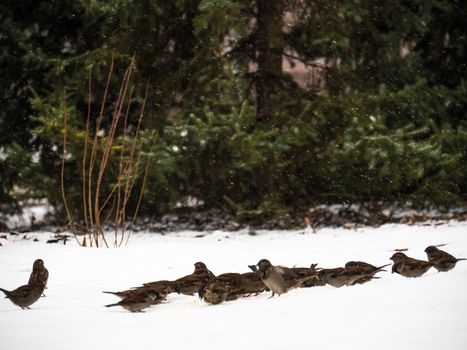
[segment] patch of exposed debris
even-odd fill
[[[143,230],[148,231],[162,232],[163,233],[168,232],[189,230],[196,231],[212,231],[216,230],[231,231],[239,230],[249,226],[248,223],[239,222],[232,214],[217,209],[205,210],[186,208],[179,208],[170,214],[166,214],[159,218],[146,218],[137,222],[134,229],[135,231],[139,231]]]
[[[295,215],[287,215],[262,222],[252,219],[239,219],[230,213],[216,209],[206,210],[187,208],[179,209],[158,219],[148,218],[139,221],[133,231],[147,231],[164,233],[184,230],[201,231],[212,231],[216,230],[235,231],[248,228],[255,229],[298,229],[311,228],[314,232],[325,227],[342,227],[350,229],[367,226],[377,227],[388,223],[402,223],[412,225],[427,225],[434,226],[441,225],[451,220],[467,221],[467,208],[460,209],[446,213],[442,213],[434,210],[426,211],[391,209],[380,207],[368,207],[352,205],[335,205],[333,206],[320,206]]]
[[[342,227],[350,229],[367,226],[377,227],[385,224],[398,223],[433,226],[443,225],[451,220],[467,221],[467,208],[461,208],[445,212],[434,210],[417,210],[378,205],[322,205],[310,209],[306,211],[294,214],[287,214],[282,217],[265,220],[260,220],[252,218],[239,218],[230,212],[218,209],[184,208],[177,208],[172,212],[159,218],[140,218],[132,228],[133,232],[149,231],[164,234],[177,231],[203,231],[208,232],[217,230],[230,231],[236,231],[244,229],[258,230],[263,229],[310,229],[315,232],[324,227]],[[57,243],[66,244],[69,239],[73,238],[72,233],[68,228],[50,222],[41,226],[37,221],[33,227],[27,227],[11,229],[0,222],[0,245],[2,240],[8,239],[8,235],[20,235],[25,239],[29,239],[28,233],[38,229],[56,233],[47,243]]]
[[[397,223],[413,225],[425,225],[436,226],[441,225],[451,220],[463,221],[467,220],[467,208],[461,208],[449,212],[443,213],[436,210],[424,210],[402,209],[394,207],[391,208],[378,206],[365,206],[351,205],[347,206],[341,205],[335,205],[331,206],[321,206],[311,209],[306,213],[302,213],[305,223],[314,230],[324,227],[344,227],[349,229],[366,226],[378,227],[385,224]]]

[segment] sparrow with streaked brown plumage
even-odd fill
[[[219,294],[219,298],[224,298],[223,293],[227,293],[224,301],[230,301],[238,299],[240,297],[247,296],[251,294],[261,292],[267,289],[266,287],[260,278],[258,272],[248,272],[243,274],[237,273],[226,273],[219,275],[212,280],[204,287],[200,289],[198,294],[201,299],[206,299],[205,294],[208,289],[211,289],[210,293],[212,294],[214,289]],[[208,296],[208,298],[212,298],[212,296]]]
[[[377,267],[371,264],[361,261],[350,261],[345,264],[345,268],[347,271],[351,271],[357,273],[362,273],[375,274],[379,272],[384,271],[384,267],[390,266],[392,264],[387,264]]]
[[[226,273],[219,275],[209,281],[206,285],[201,287],[198,292],[199,299],[205,299],[205,293],[208,288],[216,290],[219,292],[225,290],[227,294],[225,298],[227,300],[232,300],[236,299],[240,295],[237,295],[240,283],[241,278],[241,274],[237,273]],[[235,290],[236,291],[235,296],[233,294],[229,299],[229,293]]]
[[[110,294],[112,294],[122,299],[128,298],[132,297],[131,298],[143,296],[147,296],[148,292],[156,293],[156,296],[153,301],[152,304],[159,304],[165,301],[167,294],[164,294],[164,292],[160,293],[159,290],[149,287],[141,286],[143,287],[139,287],[127,290],[115,292],[109,291],[103,291],[103,293]]]
[[[6,296],[12,302],[23,309],[31,309],[28,307],[33,304],[39,299],[43,292],[43,285],[39,283],[35,283],[31,284],[24,285],[19,287],[14,290],[10,291],[0,288],[0,289]]]
[[[102,293],[115,295],[116,296],[122,299],[134,295],[138,293],[139,288],[134,288],[136,289],[131,289],[127,290],[114,292],[112,291],[103,291]]]
[[[261,279],[258,272],[248,272],[246,273],[242,273],[239,283],[239,287],[242,291],[244,295],[258,294],[259,293],[267,290],[267,287]]]
[[[403,252],[397,252],[389,259],[393,261],[392,273],[397,273],[405,277],[420,277],[430,269],[435,264],[432,262],[420,260],[408,257]]]
[[[281,266],[273,266],[269,260],[265,259],[261,259],[257,264],[259,276],[263,282],[272,292],[271,297],[272,297],[276,294],[280,295],[286,293],[292,289],[300,287],[307,280],[318,277],[314,274],[309,276],[300,276],[295,273],[289,268]]]
[[[434,246],[428,246],[425,250],[429,261],[434,263],[434,268],[438,270],[438,272],[445,272],[449,271],[455,267],[458,261],[467,260],[466,258],[456,258],[450,254],[442,250],[441,250]]]
[[[343,278],[338,278],[340,275],[344,273],[345,269],[343,267],[339,267],[337,268],[333,268],[321,269],[318,273],[319,280],[334,287],[339,288],[345,285],[346,285],[347,281]]]
[[[174,281],[175,287],[178,292],[187,295],[192,295],[199,292],[201,288],[205,286],[208,282],[215,278],[215,275],[207,268],[205,264],[201,262],[194,263],[195,268],[194,272],[191,274],[180,278]]]
[[[345,268],[348,273],[352,273],[356,275],[361,274],[367,274],[367,276],[363,276],[362,278],[355,280],[353,284],[362,284],[370,281],[374,278],[375,273],[387,271],[383,268],[389,266],[392,264],[387,264],[377,267],[371,264],[361,261],[350,261],[345,264]]]
[[[356,284],[362,284],[376,278],[374,274],[379,271],[373,272],[366,272],[362,271],[355,265],[349,265],[349,268],[342,267],[327,269],[321,269],[318,273],[319,279],[324,282],[334,287],[339,288],[343,286],[352,286]]]
[[[193,265],[195,266],[194,274],[200,273],[203,274],[207,274],[211,279],[215,278],[215,276],[207,267],[204,262],[197,262]]]
[[[34,261],[33,266],[33,270],[31,273],[28,283],[28,285],[39,284],[43,286],[43,289],[45,289],[48,281],[49,275],[49,271],[45,268],[44,263],[42,259],[38,259]],[[41,294],[45,296],[43,293]]]
[[[298,275],[305,276],[315,275],[318,276],[318,271],[322,269],[318,268],[317,270],[317,264],[311,264],[311,266],[307,268],[308,267],[292,267],[291,270]],[[318,277],[314,278],[304,281],[302,285],[299,286],[302,288],[321,286],[324,286],[326,283],[323,281]]]
[[[220,281],[225,284],[233,288],[237,288],[239,287],[242,276],[240,273],[224,273],[215,277],[213,280],[218,281]]]
[[[226,284],[220,280],[215,279],[210,282],[205,286],[204,286],[200,292],[200,297],[208,303],[215,305],[226,301],[230,291],[231,291],[231,287]]]
[[[159,294],[155,291],[148,291],[144,293],[133,295],[129,295],[123,298],[120,302],[112,304],[105,305],[105,307],[121,306],[123,308],[131,312],[144,312],[143,309],[147,308],[153,304],[155,299],[159,297]]]
[[[179,294],[179,292],[176,285],[174,281],[162,280],[158,281],[157,281],[146,283],[144,283],[143,286],[158,291],[162,296],[163,294],[165,298],[168,294],[174,293],[175,292]]]
[[[303,280],[302,284],[297,285],[294,287],[308,287],[324,285],[327,283],[320,281],[318,277],[318,273],[317,273],[319,269],[316,269],[317,264],[312,264],[309,268],[305,267],[295,267],[289,268],[280,266],[278,267],[287,272],[284,276],[286,280],[296,280],[303,277],[304,282]],[[259,278],[259,271],[257,265],[248,265],[248,266]],[[264,286],[265,288],[260,291],[269,290],[265,284]],[[258,288],[261,288],[261,285],[257,285]]]

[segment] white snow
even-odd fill
[[[343,229],[322,229],[316,234],[300,231],[278,231],[260,232],[255,236],[248,235],[247,231],[231,233],[217,231],[200,238],[194,238],[200,232],[184,232],[162,235],[156,233],[134,234],[125,248],[81,248],[73,241],[63,244],[44,244],[53,234],[49,232],[36,232],[28,236],[38,238],[40,242],[9,237],[0,248],[0,287],[12,289],[27,282],[35,258],[43,258],[49,270],[50,276],[45,298],[41,298],[30,310],[22,310],[6,299],[0,298],[0,348],[4,350],[21,349],[137,349],[236,349],[379,349],[463,350],[467,348],[467,261],[459,262],[455,269],[447,273],[438,273],[433,269],[420,278],[410,279],[387,272],[380,273],[381,279],[362,285],[337,289],[330,286],[298,289],[270,300],[268,293],[214,306],[206,304],[198,298],[171,294],[165,304],[153,306],[144,313],[130,313],[120,308],[106,308],[102,306],[119,300],[115,296],[100,293],[105,290],[121,290],[155,280],[177,278],[192,272],[194,261],[204,261],[215,274],[227,272],[248,272],[247,264],[256,264],[260,258],[269,258],[273,264],[306,266],[317,262],[322,267],[338,267],[350,260],[361,260],[377,265],[386,264],[396,248],[408,248],[407,255],[425,259],[424,249],[427,245],[446,243],[443,249],[458,257],[467,257],[467,223],[452,222],[439,226],[386,225],[379,228]]]
[[[21,213],[9,216],[5,223],[9,228],[15,229],[21,227],[27,227],[27,226],[46,222],[47,216],[54,212],[54,208],[50,205],[46,199],[41,200],[21,202],[20,204],[22,208]],[[21,189],[16,189],[16,191],[21,191]]]

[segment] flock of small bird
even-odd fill
[[[146,283],[141,286],[118,292],[103,291],[117,296],[122,299],[117,303],[105,305],[107,307],[120,306],[131,312],[140,312],[152,305],[162,303],[170,293],[189,295],[197,294],[202,299],[211,304],[216,304],[267,291],[272,291],[271,297],[285,293],[295,288],[323,286],[328,284],[334,287],[350,286],[367,282],[380,277],[374,276],[379,272],[383,271],[388,264],[377,267],[361,261],[350,261],[342,267],[328,269],[318,268],[315,263],[308,267],[292,267],[274,266],[268,259],[261,259],[257,265],[248,265],[252,272],[242,273],[226,273],[216,276],[201,262],[196,262],[194,273],[172,281],[164,280]],[[463,258],[456,258],[448,253],[430,245],[425,250],[429,261],[418,260],[407,256],[401,252],[397,252],[389,259],[393,261],[392,273],[397,273],[405,277],[420,277],[433,267],[440,272],[445,272],[453,269],[458,261],[467,259]],[[27,309],[42,296],[47,284],[49,273],[41,259],[37,259],[33,265],[33,270],[27,284],[11,291],[0,288],[11,301],[23,309]]]

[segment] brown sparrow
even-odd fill
[[[209,281],[215,278],[215,276],[206,266],[203,262],[197,262],[193,265],[195,266],[194,272],[190,275],[185,276],[173,281],[175,287],[175,291],[187,295],[192,295],[199,292],[201,288],[205,286]]]
[[[350,271],[362,273],[375,274],[379,272],[384,271],[386,271],[382,269],[392,264],[387,264],[377,267],[368,263],[360,261],[350,261],[345,264],[345,270]]]
[[[156,296],[153,301],[152,304],[158,304],[162,303],[165,299],[167,295],[159,292],[157,289],[141,286],[143,287],[139,287],[123,291],[115,292],[107,291],[103,291],[103,293],[110,294],[112,294],[119,297],[119,298],[123,299],[131,297],[146,296],[149,292],[156,293]]]
[[[123,299],[132,295],[134,295],[136,290],[138,290],[138,288],[134,288],[136,289],[133,289],[121,291],[114,292],[110,291],[104,291],[101,293],[112,294],[122,299]]]
[[[316,275],[310,276],[299,276],[295,273],[289,268],[284,267],[280,266],[273,266],[268,259],[261,259],[257,265],[260,277],[264,284],[270,289],[272,293],[271,298],[276,294],[280,295],[287,292],[292,289],[298,287],[303,284],[303,282],[312,278],[316,278]]]
[[[214,304],[218,304],[223,302],[227,300],[228,295],[231,290],[231,288],[220,280],[216,279],[210,282],[203,288],[202,297],[207,303]]]
[[[345,285],[350,286],[367,282],[374,278],[373,273],[369,273],[361,272],[357,270],[353,269],[347,269],[343,267],[337,267],[339,268],[325,269],[321,269],[318,273],[320,280],[334,287],[339,288]]]
[[[220,281],[225,284],[233,288],[235,288],[239,287],[241,278],[242,278],[242,275],[238,273],[226,273],[218,275],[213,279],[216,281]]]
[[[418,260],[407,256],[401,252],[397,252],[389,259],[393,261],[392,273],[397,273],[405,277],[420,277],[430,269],[434,264],[433,262]]]
[[[158,291],[161,295],[165,295],[166,296],[171,293],[175,292],[179,293],[177,289],[177,287],[174,281],[162,280],[158,281],[157,281],[146,283],[144,283],[143,286]]]
[[[256,294],[267,290],[267,287],[261,279],[258,272],[248,272],[241,274],[239,283],[239,287],[245,295]]]
[[[200,298],[204,299],[204,294],[207,288],[213,283],[227,287],[227,292],[226,301],[236,300],[240,297],[246,296],[254,293],[258,293],[265,290],[267,288],[261,280],[259,276],[258,272],[249,272],[241,274],[237,273],[225,273],[218,276],[214,279],[204,288],[200,289],[199,294]]]
[[[201,268],[203,267],[198,268],[195,263],[195,270],[193,274],[182,277],[174,281],[176,290],[180,293],[187,295],[192,295],[199,292],[200,288],[206,285],[209,281],[213,279],[213,273],[206,268]]]
[[[293,283],[295,280],[303,278],[303,283],[295,286],[296,287],[307,287],[321,285],[325,285],[325,283],[319,281],[316,268],[317,264],[311,264],[310,268],[302,267],[295,267],[289,268],[281,266],[277,266],[285,272],[284,277],[286,282],[288,281]],[[257,265],[248,265],[249,268],[259,276],[259,271]],[[264,290],[269,290],[266,285]]]
[[[353,284],[362,284],[367,282],[378,277],[373,277],[377,272],[387,271],[383,268],[392,264],[387,264],[377,267],[368,263],[360,261],[350,261],[345,264],[345,268],[348,273],[352,273],[356,275],[359,274],[367,274],[367,276],[356,280]]]
[[[29,306],[35,303],[39,299],[43,292],[43,288],[42,284],[34,283],[36,284],[29,284],[21,286],[14,290],[10,291],[0,288],[0,289],[6,296],[6,298],[10,299],[14,304],[24,309],[30,309]]]
[[[321,269],[318,273],[319,279],[325,283],[337,288],[339,288],[345,285],[350,282],[348,276],[344,276],[345,270],[345,268],[341,267],[337,267],[339,268],[335,268]]]
[[[428,246],[425,250],[429,261],[434,263],[434,268],[438,270],[438,272],[446,272],[454,268],[457,262],[463,260],[467,260],[466,258],[456,258],[450,254],[442,250],[441,250],[434,246]]]
[[[195,266],[194,274],[200,273],[209,275],[209,278],[214,278],[215,276],[207,267],[203,262],[197,262],[193,265]]]
[[[317,269],[316,268],[317,264],[311,264],[310,268],[304,267],[292,267],[291,270],[298,275],[303,276],[318,276],[318,271],[321,268]],[[324,286],[326,283],[318,278],[312,278],[303,282],[303,284],[299,287],[307,287]]]
[[[42,259],[37,259],[36,261],[35,259],[33,266],[33,270],[31,273],[28,283],[29,285],[38,284],[42,285],[44,290],[46,287],[49,275],[49,271],[45,268],[44,263]],[[45,296],[43,293],[41,295]]]
[[[237,273],[226,273],[219,275],[213,279],[212,279],[204,286],[199,289],[198,294],[200,299],[205,299],[205,294],[208,288],[213,288],[220,292],[220,289],[226,289],[227,294],[225,299],[231,300],[235,299],[239,296],[237,295],[233,298],[228,298],[230,292],[234,290],[238,290],[241,278],[241,274]],[[226,288],[220,288],[221,285]]]
[[[107,307],[120,306],[127,310],[131,312],[144,312],[143,309],[147,308],[152,305],[155,299],[159,297],[158,293],[155,291],[146,291],[148,292],[135,295],[130,295],[122,299],[120,302],[112,304],[104,305]]]

